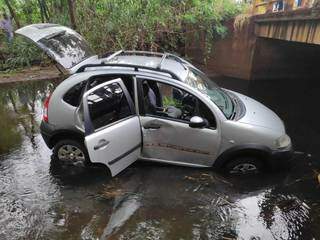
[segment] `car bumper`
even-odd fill
[[[278,150],[272,151],[269,157],[269,163],[272,169],[284,168],[288,168],[290,165],[291,160],[293,156],[293,149],[291,145],[289,148],[282,150]]]
[[[43,121],[42,120],[40,127],[40,132],[44,141],[49,148],[51,149],[52,147],[50,143],[51,139],[53,135],[54,130],[55,130],[53,125],[50,124]]]

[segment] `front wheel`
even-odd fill
[[[248,156],[249,157],[240,157],[232,160],[227,163],[225,167],[226,172],[230,174],[255,174],[261,172],[262,172],[264,166],[262,161],[257,158]]]
[[[85,167],[90,163],[89,156],[86,149],[84,145],[79,142],[74,140],[69,139],[67,140],[62,140],[56,143],[53,150],[53,158],[55,161],[57,163],[68,166]]]

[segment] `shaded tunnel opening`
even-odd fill
[[[255,99],[274,111],[283,121],[286,127],[286,131],[291,137],[295,151],[313,155],[320,156],[320,146],[319,142],[320,136],[320,126],[319,121],[320,117],[320,113],[318,105],[320,96],[320,67],[318,59],[320,55],[320,45],[307,44],[263,38],[258,38],[256,44],[252,64],[251,81],[229,77],[217,77],[213,78],[220,86],[243,93]]]

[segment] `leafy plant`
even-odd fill
[[[2,54],[2,55],[6,57],[0,60],[0,70],[5,71],[3,70],[15,69],[23,67],[30,66],[34,64],[38,64],[42,62],[46,59],[42,51],[36,46],[28,41],[27,41],[20,37],[16,37],[13,42],[12,44],[5,43],[4,47],[0,50]]]
[[[173,106],[177,108],[182,108],[182,102],[178,100],[171,97],[165,96],[163,98],[163,105],[164,107]]]
[[[157,51],[171,51],[183,54],[186,32],[191,31],[204,31],[206,36],[206,40],[209,51],[211,43],[216,35],[223,37],[227,34],[227,29],[223,24],[224,21],[236,15],[242,11],[244,5],[238,4],[232,0],[142,0],[138,1],[128,0],[119,1],[115,0],[83,0],[77,2],[77,17],[83,20],[79,26],[79,30],[90,42],[97,52],[101,53],[121,49],[135,49]]]

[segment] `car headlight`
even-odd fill
[[[282,149],[287,147],[291,144],[291,140],[289,136],[285,134],[285,135],[282,136],[275,141],[275,145],[278,149]]]

